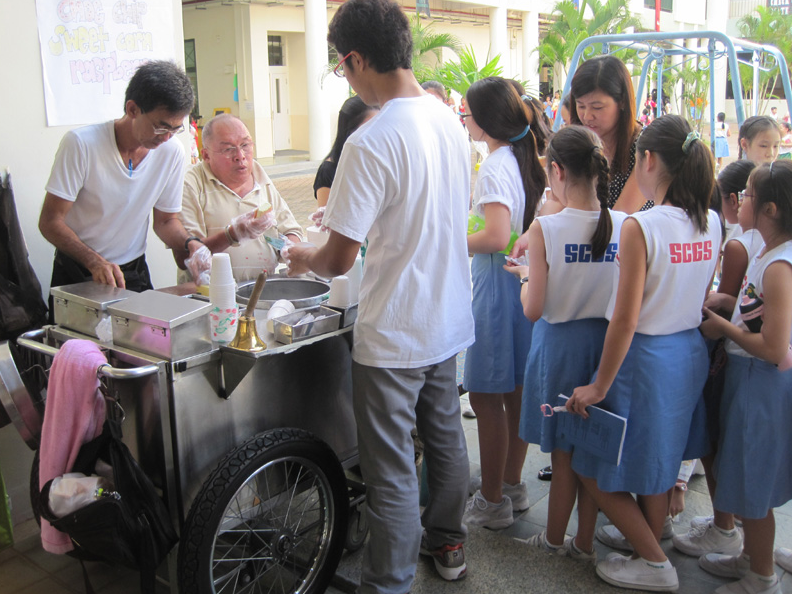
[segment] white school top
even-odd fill
[[[494,203],[502,204],[509,209],[511,224],[511,230],[519,235],[523,233],[523,220],[525,208],[525,193],[518,163],[510,145],[497,149],[489,155],[480,167],[473,195],[473,212],[484,219],[483,205]]]
[[[733,239],[742,245],[746,252],[749,264],[764,246],[764,241],[757,229],[749,229],[749,230]]]
[[[792,265],[792,241],[788,241],[767,252],[761,256],[755,256],[750,262],[730,321],[743,330],[748,331],[747,327],[742,320],[739,307],[742,297],[746,295],[750,298],[758,297],[763,299],[763,279],[765,271],[774,261],[785,261]],[[725,348],[728,354],[745,357],[753,357],[731,340],[727,339],[725,343]],[[792,335],[789,340],[792,344]]]
[[[185,167],[184,150],[180,142],[172,138],[155,149],[150,150],[130,175],[128,163],[123,162],[116,144],[113,121],[71,130],[66,133],[58,149],[46,190],[56,196],[74,203],[64,221],[85,244],[111,263],[124,264],[144,255],[151,211],[154,207],[167,214],[180,212]]]
[[[667,335],[698,327],[702,316],[701,309],[717,263],[721,241],[721,229],[718,215],[713,210],[708,211],[708,231],[702,234],[681,208],[668,205],[660,205],[648,210],[631,215],[640,225],[647,247],[647,271],[640,312],[636,332],[649,335]],[[616,294],[615,288],[608,309],[607,318],[611,320],[615,304]]]
[[[617,279],[617,268],[616,259],[622,222],[627,217],[626,213],[607,210],[613,224],[613,230],[605,254],[595,262],[591,255],[591,239],[598,222],[600,211],[584,211],[567,207],[559,213],[537,218],[543,232],[547,263],[549,268],[542,318],[551,324],[589,318],[604,318]]]
[[[355,241],[368,241],[352,353],[354,361],[371,367],[414,368],[439,363],[455,355],[474,342],[470,273],[467,246],[467,223],[470,194],[470,157],[467,137],[454,114],[430,94],[414,98],[390,99],[375,117],[358,129],[344,144],[322,224]]]

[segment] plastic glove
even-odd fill
[[[276,225],[277,220],[272,210],[260,216],[256,217],[258,210],[256,209],[233,218],[230,225],[232,234],[240,243],[255,239],[267,230]]]
[[[282,261],[288,265],[290,261],[289,256],[289,249],[296,244],[284,236],[283,238],[284,242],[284,246],[280,250],[280,254]]]
[[[191,257],[185,259],[184,263],[197,285],[209,285],[210,270],[212,258],[212,254],[208,247],[203,245],[195,251]]]
[[[329,229],[322,224],[323,218],[325,211],[325,207],[319,207],[316,211],[309,216],[309,218],[320,231],[325,231]]]

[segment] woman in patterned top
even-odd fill
[[[609,161],[611,169],[609,184],[609,207],[630,214],[640,210],[647,210],[654,205],[652,201],[644,199],[632,174],[635,163],[635,144],[642,125],[636,120],[635,97],[629,73],[625,65],[615,56],[602,56],[588,60],[580,65],[572,79],[570,115],[572,124],[581,124],[593,130],[600,138],[603,144],[604,153]]]

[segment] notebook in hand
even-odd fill
[[[557,436],[605,461],[616,465],[620,463],[626,430],[627,419],[596,406],[590,406],[586,409],[590,417],[586,419],[576,414],[570,413],[559,413],[556,432]],[[565,405],[569,398],[560,394],[557,399],[559,405]]]

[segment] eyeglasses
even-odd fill
[[[255,148],[255,143],[251,142],[247,142],[237,146],[232,146],[217,150],[209,149],[210,151],[222,154],[225,158],[230,159],[236,158],[238,151],[242,151],[246,157],[250,157],[253,153]]]
[[[345,73],[343,67],[343,63],[351,56],[352,52],[351,51],[343,57],[336,66],[333,70],[333,72],[336,76],[341,78],[345,77]]]
[[[751,198],[754,196],[751,194],[749,194],[745,191],[740,191],[738,194],[738,205],[742,204],[746,198]]]
[[[460,117],[463,118],[467,118],[472,116],[472,114],[461,114]]]
[[[184,125],[182,125],[176,128],[169,128],[157,127],[155,123],[151,119],[146,116],[148,120],[152,125],[154,134],[159,136],[167,134],[174,135],[179,134],[185,130]]]

